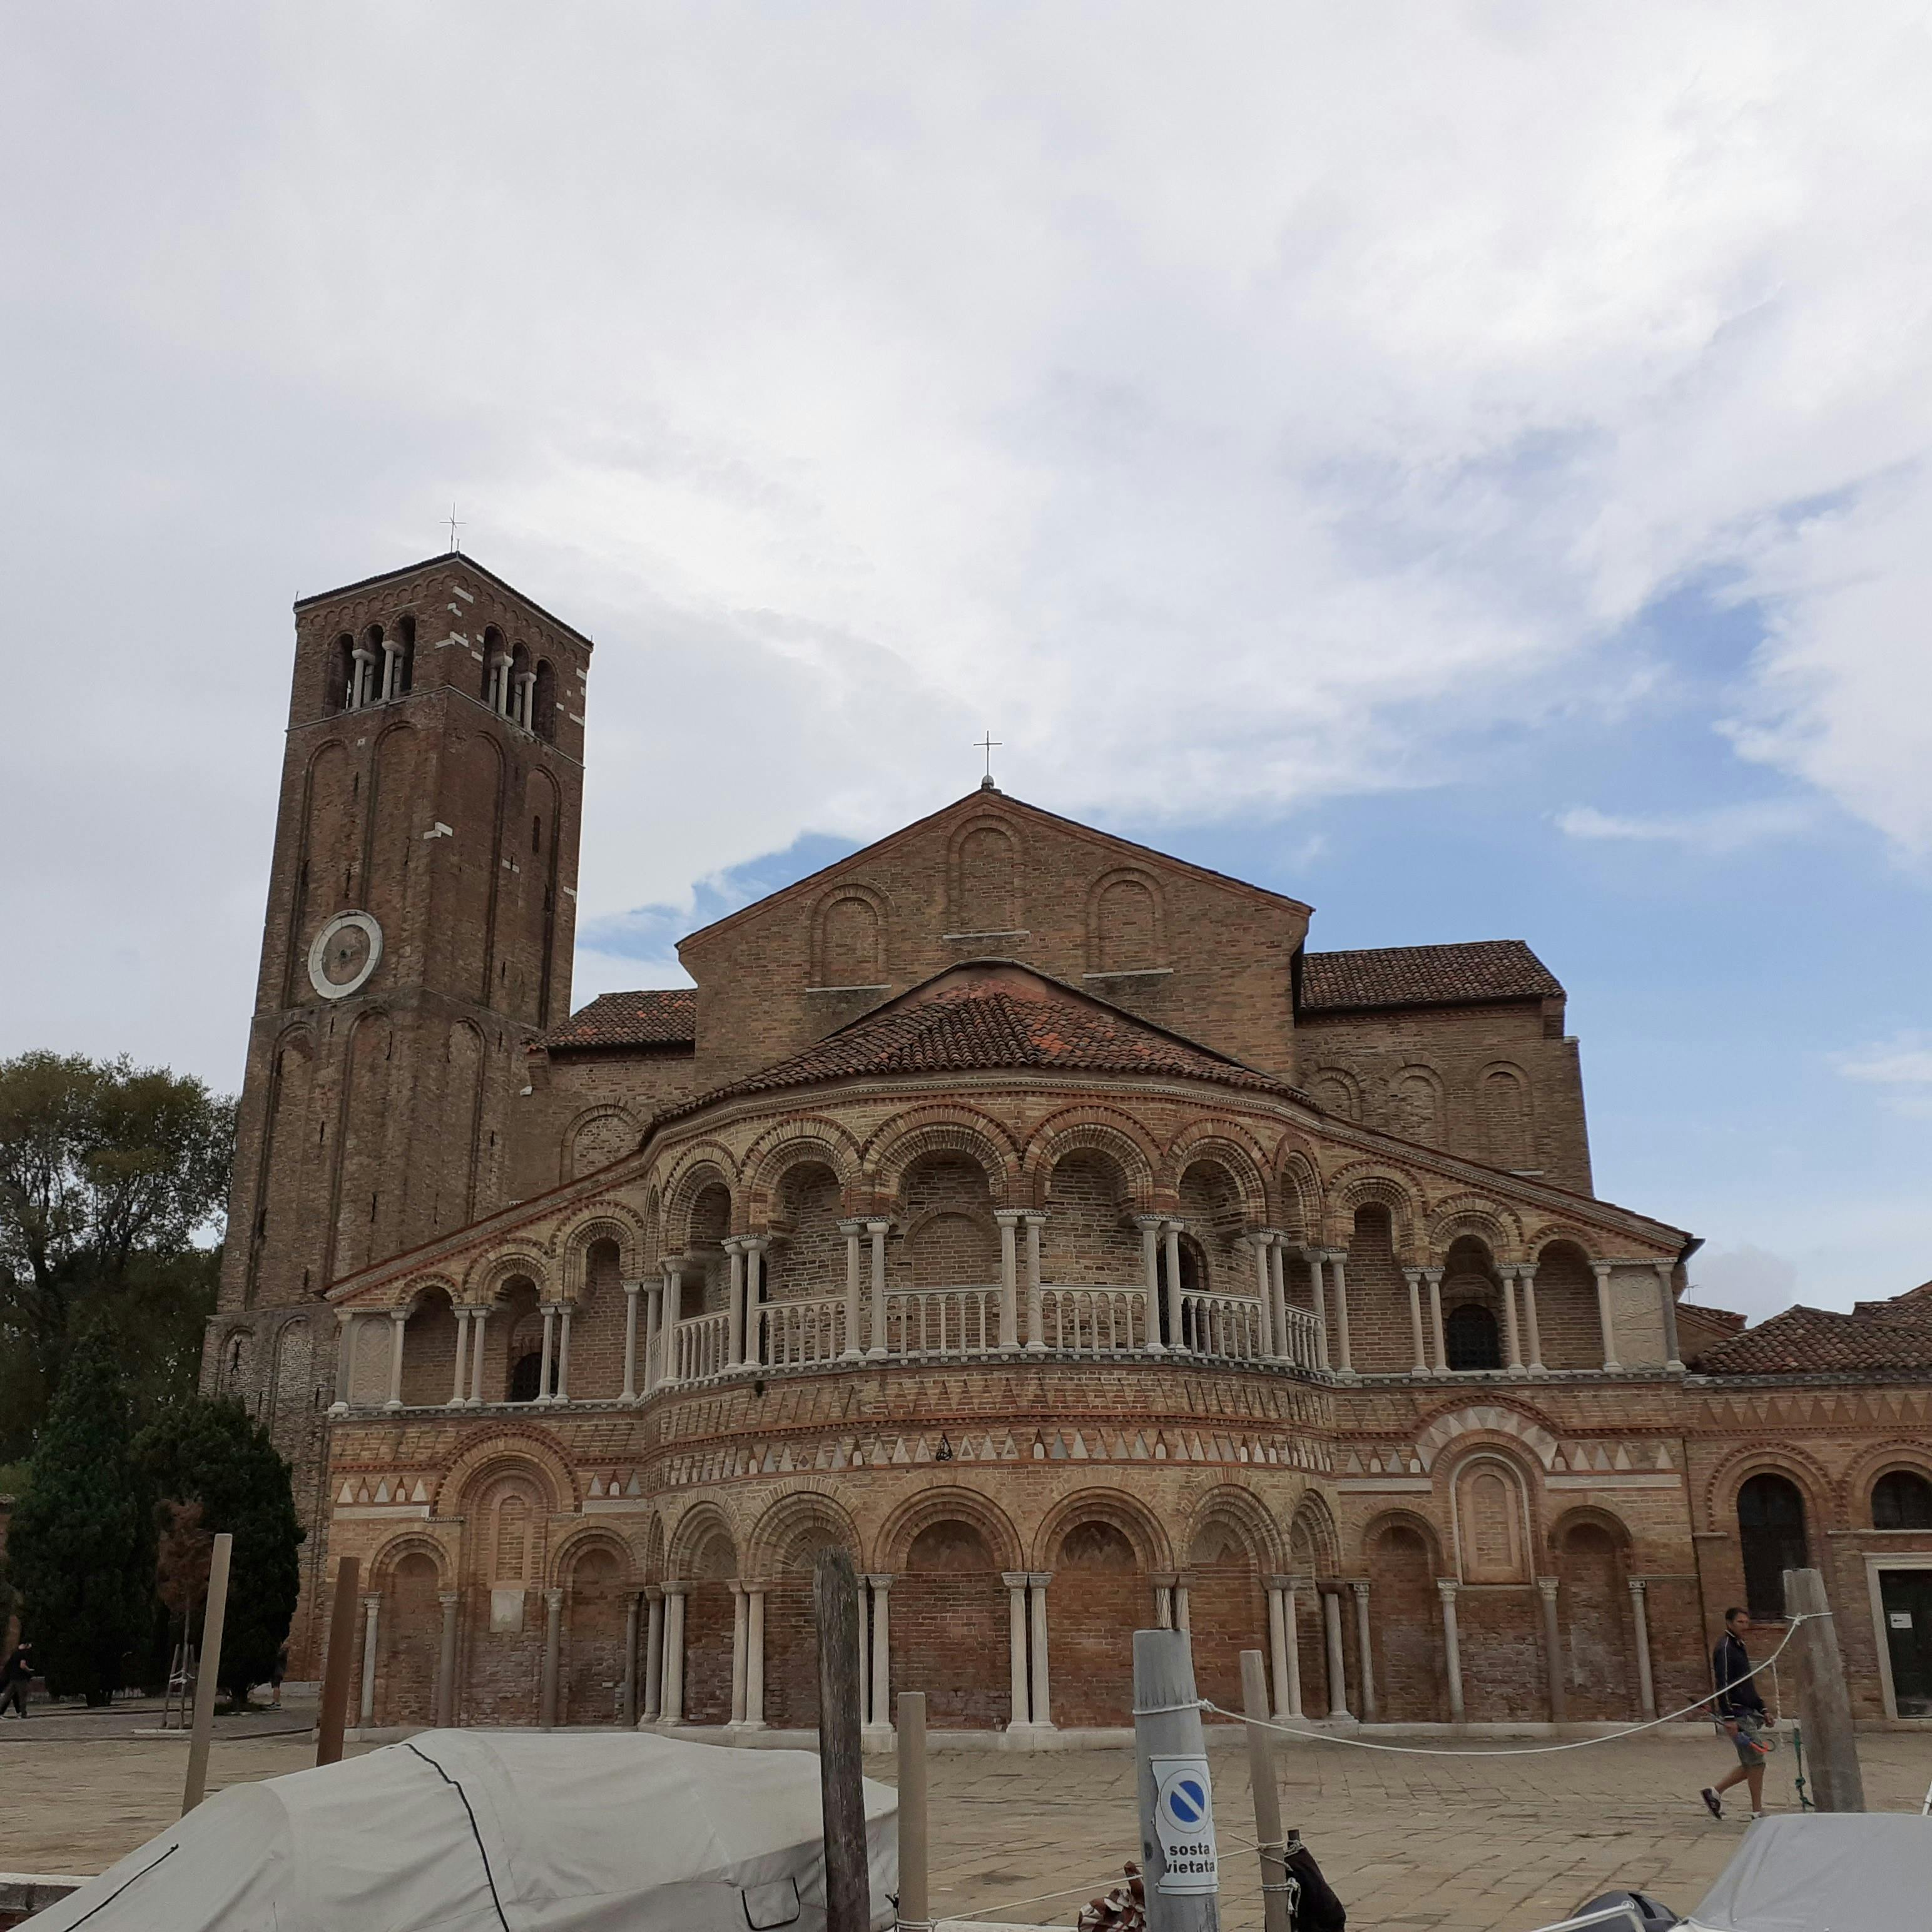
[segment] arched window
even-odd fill
[[[530,1351],[519,1357],[512,1367],[508,1399],[514,1403],[536,1401],[542,1389],[542,1357],[540,1351]],[[552,1359],[549,1393],[554,1396],[556,1391],[557,1363]]]
[[[1498,1327],[1494,1313],[1479,1304],[1466,1303],[1449,1311],[1444,1321],[1444,1339],[1448,1367],[1451,1370],[1498,1370],[1502,1366]]]
[[[405,616],[400,620],[397,628],[397,642],[400,646],[394,688],[390,694],[398,697],[412,690],[414,658],[416,638],[416,620],[412,616]]]
[[[329,709],[339,712],[353,709],[356,666],[354,639],[346,633],[338,638],[331,650],[328,699]]]
[[[1918,1473],[1904,1469],[1892,1471],[1879,1478],[1870,1495],[1873,1527],[1880,1529],[1932,1529],[1932,1482]]]
[[[1782,1475],[1766,1472],[1748,1478],[1738,1491],[1737,1507],[1747,1606],[1754,1618],[1780,1619],[1784,1616],[1784,1571],[1809,1565],[1803,1500],[1796,1485]]]
[[[483,637],[483,662],[480,692],[484,702],[493,710],[502,710],[504,676],[508,667],[508,656],[502,634],[495,626],[486,627]]]
[[[512,650],[502,708],[505,716],[526,730],[530,727],[530,693],[533,677],[526,646],[518,643]]]
[[[538,736],[548,741],[554,739],[556,734],[555,672],[548,660],[539,660],[536,668],[530,727]]]

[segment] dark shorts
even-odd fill
[[[1747,1770],[1762,1768],[1772,1747],[1760,1720],[1751,1716],[1738,1720],[1735,1731],[1731,1735],[1740,1764]]]

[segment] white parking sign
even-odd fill
[[[1212,1894],[1218,1890],[1218,1865],[1208,1762],[1204,1756],[1152,1758],[1151,1767],[1156,1785],[1155,1820],[1164,1868],[1156,1882],[1156,1890],[1164,1894]]]

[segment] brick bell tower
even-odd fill
[[[508,1198],[510,1113],[532,1040],[568,1014],[582,787],[584,693],[592,643],[470,558],[452,554],[299,601],[289,724],[256,1004],[241,1102],[223,1280],[204,1366],[204,1386],[244,1396],[295,1466],[297,1510],[310,1533],[293,1651],[302,1656],[326,1538],[327,1408],[334,1396],[337,1327],[320,1296],[334,1280],[484,1215]]]

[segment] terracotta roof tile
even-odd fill
[[[1291,1091],[1279,1082],[1019,967],[964,965],[859,1020],[796,1056],[692,1103],[706,1104],[726,1094],[758,1092],[832,1079],[878,1075],[1031,1068],[1187,1076],[1257,1090]]]
[[[1562,998],[1564,988],[1525,943],[1514,939],[1304,954],[1299,1002],[1301,1012],[1468,1004],[1510,999]]]
[[[615,1048],[666,1045],[692,1045],[695,1040],[695,989],[683,988],[610,993],[598,997],[542,1037],[540,1044],[553,1048]]]
[[[1932,1370],[1932,1316],[1922,1304],[1915,1310],[1902,1297],[1892,1302],[1862,1304],[1852,1312],[1796,1306],[1706,1351],[1694,1365],[1698,1372],[1712,1375],[1816,1373],[1850,1370],[1884,1371]]]

